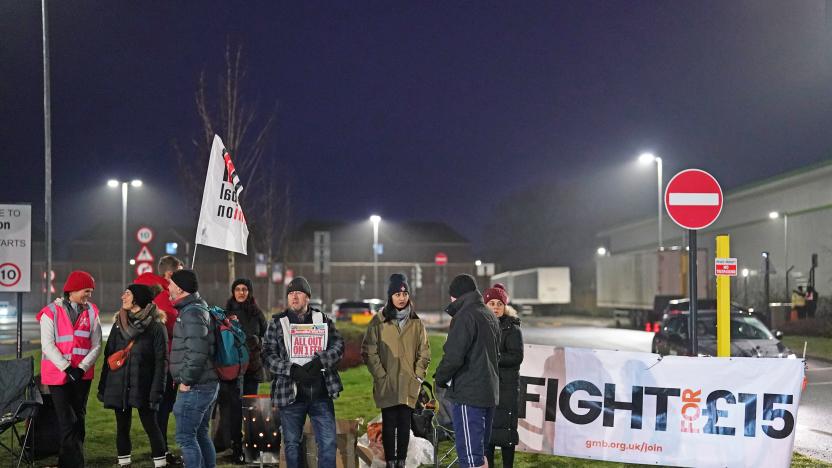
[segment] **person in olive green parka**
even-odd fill
[[[382,440],[388,468],[405,467],[412,415],[430,360],[430,350],[425,326],[413,310],[406,276],[402,274],[392,274],[388,286],[388,301],[381,313],[375,316],[368,326],[362,345],[362,354],[369,371],[373,377],[373,392],[376,405],[382,410]]]

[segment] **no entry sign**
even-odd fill
[[[682,228],[693,230],[703,229],[711,224],[718,218],[723,206],[723,195],[720,185],[712,175],[705,171],[697,169],[687,169],[676,174],[669,182],[664,196],[666,210],[671,219]]]
[[[437,252],[435,255],[435,264],[441,266],[447,264],[448,260],[448,256],[443,252]]]

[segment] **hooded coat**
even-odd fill
[[[168,361],[168,339],[165,324],[165,315],[158,310],[152,302],[145,309],[152,318],[134,339],[134,344],[124,365],[115,371],[109,369],[107,360],[112,354],[127,347],[130,341],[122,331],[123,326],[116,313],[111,331],[104,352],[105,356],[98,388],[98,397],[105,407],[110,409],[143,408],[157,409],[164,392]]]
[[[377,314],[370,323],[365,333],[362,345],[362,355],[369,371],[373,377],[373,394],[377,408],[386,408],[398,405],[406,405],[414,409],[421,386],[420,380],[424,380],[431,357],[429,344],[425,326],[412,309],[403,328],[399,327],[398,320],[389,316],[396,313],[388,305],[381,314]]]

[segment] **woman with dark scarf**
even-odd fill
[[[161,289],[155,291],[146,285],[130,284],[122,295],[122,309],[115,313],[114,321],[105,350],[105,357],[98,389],[98,397],[106,408],[114,409],[117,426],[116,442],[119,467],[131,466],[131,448],[130,432],[133,408],[137,409],[143,427],[149,438],[154,467],[166,467],[165,446],[157,421],[156,412],[164,393],[168,356],[168,342],[164,313],[151,302]],[[129,351],[121,366],[113,370],[108,362],[111,355],[129,347]]]
[[[362,355],[369,371],[373,377],[373,391],[375,402],[382,412],[382,439],[387,468],[405,467],[411,424],[411,417],[416,404],[422,382],[427,371],[431,355],[425,326],[414,312],[406,276],[402,274],[393,274],[390,278],[387,292],[388,300],[381,313],[372,319],[365,334],[362,346]]]
[[[239,380],[229,381],[221,381],[217,404],[221,420],[228,423],[228,430],[225,434],[215,433],[215,445],[223,446],[227,436],[230,440],[232,449],[232,459],[235,464],[246,464],[242,447],[242,406],[241,395],[257,394],[259,383],[263,380],[263,370],[261,354],[262,347],[261,343],[267,327],[267,323],[264,313],[259,309],[253,294],[253,287],[251,281],[246,278],[238,278],[231,285],[231,295],[226,304],[226,313],[230,319],[236,318],[246,335],[246,342],[249,352],[249,364],[246,372],[242,380],[242,390]]]

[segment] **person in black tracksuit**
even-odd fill
[[[520,328],[520,322],[514,309],[508,307],[508,295],[503,285],[498,283],[484,291],[484,301],[486,305],[498,318],[501,332],[500,345],[499,376],[499,401],[495,414],[492,426],[491,437],[486,451],[489,467],[494,467],[494,455],[496,445],[501,447],[503,468],[512,468],[514,459],[515,447],[519,441],[517,429],[518,419],[519,370],[524,357],[522,334]]]
[[[119,467],[131,466],[131,446],[130,432],[133,408],[137,409],[141,422],[150,441],[154,467],[167,466],[164,440],[157,422],[156,413],[164,393],[168,359],[168,341],[164,313],[151,302],[155,295],[147,285],[131,284],[122,295],[122,309],[117,313],[104,351],[105,357],[98,389],[98,397],[105,407],[114,410],[117,424],[116,443]],[[122,366],[115,370],[110,369],[107,360],[112,354],[127,348],[131,344],[129,354]]]
[[[469,275],[457,275],[450,284],[449,293],[453,301],[445,310],[452,318],[444,348],[444,356],[434,375],[435,386],[447,389],[445,396],[452,404],[452,418],[455,435],[455,444],[460,466],[464,468],[485,466],[485,447],[489,440],[494,411],[499,397],[498,363],[499,357],[500,328],[496,317],[486,306],[473,278]]]

